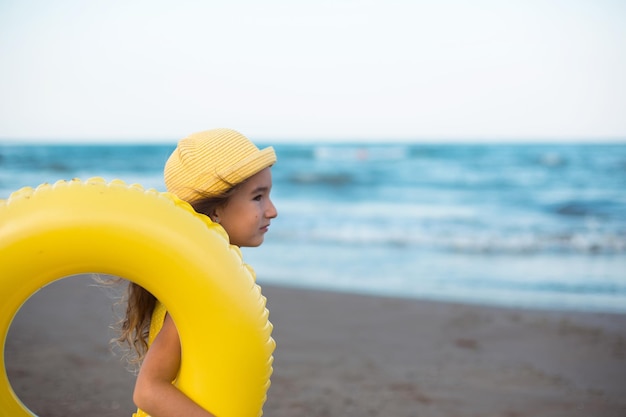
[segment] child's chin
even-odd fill
[[[262,238],[257,241],[254,241],[246,242],[246,244],[238,245],[241,247],[259,247],[264,241],[264,239]]]

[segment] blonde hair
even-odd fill
[[[129,281],[124,300],[126,304],[125,316],[118,323],[118,335],[115,340],[125,351],[124,355],[130,366],[140,365],[148,349],[148,339],[152,312],[156,304],[156,298],[147,290],[135,283]]]

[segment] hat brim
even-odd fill
[[[218,173],[219,177],[223,179],[227,183],[236,185],[248,179],[262,170],[275,164],[277,158],[273,147],[267,147],[255,153],[240,161],[226,170]]]

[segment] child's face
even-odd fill
[[[277,211],[270,198],[270,193],[272,186],[271,168],[266,168],[248,179],[237,190],[230,198],[226,206],[216,209],[216,215],[229,236],[231,244],[241,247],[255,247],[262,244],[271,220],[277,216]]]

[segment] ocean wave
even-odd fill
[[[396,228],[387,230],[367,227],[349,228],[337,226],[322,229],[302,227],[286,229],[275,226],[270,237],[279,241],[290,242],[295,245],[301,243],[327,245],[351,246],[355,248],[367,246],[375,246],[406,250],[436,250],[444,252],[483,255],[511,254],[518,255],[531,255],[541,253],[579,254],[595,255],[608,254],[626,254],[626,236],[613,234],[585,234],[581,233],[544,235],[516,235],[506,236],[495,233],[489,235],[455,234],[442,235],[427,233],[422,230],[413,230]]]
[[[302,185],[311,185],[318,184],[333,185],[333,186],[349,184],[353,181],[353,177],[351,175],[344,173],[298,172],[289,175],[289,181],[295,184]]]
[[[410,149],[408,146],[394,145],[375,145],[347,146],[318,146],[314,148],[313,155],[315,159],[323,160],[342,161],[395,161],[407,159],[410,155]]]
[[[464,284],[475,289],[487,288],[492,291],[503,290],[519,292],[550,293],[566,294],[599,295],[603,295],[626,294],[626,283],[600,280],[596,281],[580,282],[565,282],[557,278],[544,276],[541,280],[532,279],[526,280],[514,280],[510,279],[505,281],[496,279],[490,279],[482,278],[469,280],[463,283]]]
[[[552,207],[552,210],[557,214],[570,217],[592,217],[607,218],[612,217],[624,219],[626,216],[626,204],[613,200],[595,200],[591,201],[569,201],[557,204]]]

